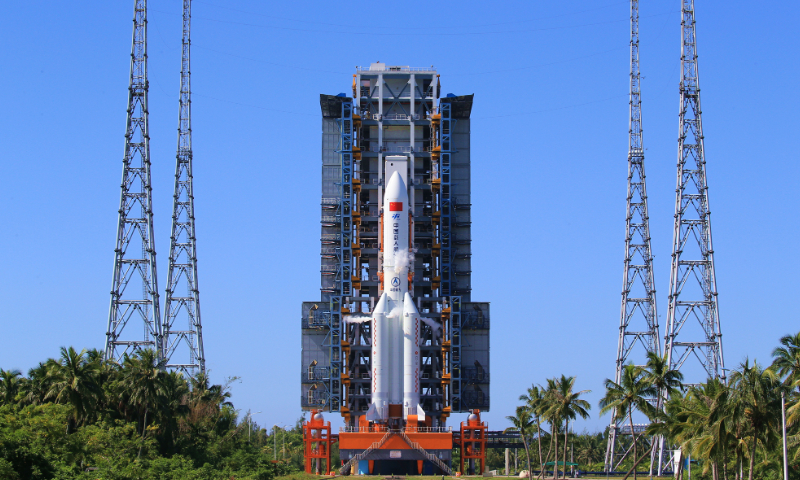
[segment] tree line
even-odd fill
[[[61,348],[60,357],[40,363],[24,376],[17,370],[0,370],[0,479],[132,479],[137,478],[190,479],[250,478],[263,480],[299,471],[303,466],[302,418],[290,429],[273,429],[271,436],[248,415],[241,419],[230,400],[230,380],[221,385],[211,384],[207,375],[186,376],[161,369],[154,350],[141,350],[118,361],[104,361],[101,351]],[[657,471],[649,464],[662,444],[666,450],[677,451],[677,476],[683,480],[685,460],[689,458],[699,467],[691,473],[705,480],[782,479],[782,398],[785,398],[791,480],[800,478],[800,332],[781,338],[769,367],[745,359],[724,381],[714,378],[697,385],[685,385],[681,373],[670,369],[666,359],[650,353],[644,366],[626,365],[618,382],[606,378],[604,395],[598,405],[601,414],[613,411],[617,423],[626,423],[631,432],[628,456],[611,466],[635,477],[638,471]],[[609,432],[571,434],[570,427],[579,419],[589,418],[591,406],[583,397],[590,391],[576,389],[576,378],[563,375],[532,386],[520,397],[522,403],[508,419],[521,438],[528,471],[536,467],[542,480],[550,469],[557,480],[573,458],[582,470],[602,471]],[[634,414],[650,422],[641,434],[634,427]],[[489,465],[501,464],[500,452],[488,452]]]
[[[746,359],[723,380],[713,377],[701,384],[687,385],[679,371],[670,369],[666,358],[650,353],[644,366],[624,365],[619,381],[606,378],[604,395],[599,404],[600,414],[612,412],[617,424],[627,424],[629,437],[626,457],[621,462],[612,457],[610,466],[636,478],[638,469],[658,474],[659,452],[667,451],[663,461],[674,463],[679,480],[685,477],[684,466],[689,459],[699,467],[692,474],[708,480],[783,479],[782,434],[782,406],[785,402],[790,479],[800,479],[800,332],[780,338],[779,346],[774,349],[772,362],[768,367]],[[538,478],[543,478],[550,469],[554,480],[560,477],[560,466],[566,473],[568,438],[575,450],[580,469],[594,471],[607,468],[604,464],[609,432],[569,434],[569,424],[578,418],[588,418],[591,405],[581,397],[589,390],[574,391],[575,377],[563,376],[546,380],[545,385],[532,385],[519,399],[523,402],[508,419],[512,424],[511,430],[520,432],[529,473],[532,465],[539,470]],[[638,435],[634,423],[634,415],[643,416],[649,423]]]
[[[132,479],[136,478],[195,479],[248,478],[266,480],[295,471],[302,460],[293,456],[302,440],[302,420],[290,431],[284,431],[282,461],[274,462],[278,455],[264,430],[255,428],[251,417],[240,418],[230,400],[230,378],[224,385],[211,384],[207,375],[185,376],[178,372],[162,370],[154,350],[140,350],[118,362],[104,360],[101,351],[61,347],[59,358],[41,362],[24,376],[17,370],[0,370],[0,479]],[[285,455],[288,436],[290,456]]]

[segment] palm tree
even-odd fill
[[[559,379],[555,378],[547,379],[547,386],[541,408],[543,417],[547,419],[551,426],[551,446],[549,450],[554,451],[554,467],[553,478],[557,480],[558,476],[557,460],[558,458],[558,432],[561,426],[562,419],[559,415],[559,410],[557,406],[557,396],[556,392],[560,390]],[[541,474],[544,475],[544,469]]]
[[[683,376],[681,372],[677,370],[670,369],[666,356],[660,356],[654,352],[647,352],[647,360],[645,368],[645,380],[654,386],[661,393],[658,400],[660,405],[662,398],[668,398],[674,390],[682,387]]]
[[[190,393],[188,399],[188,403],[190,411],[188,418],[189,424],[199,424],[205,421],[210,422],[212,427],[219,427],[218,418],[223,408],[232,408],[233,404],[229,400],[231,396],[230,389],[230,385],[238,379],[238,377],[231,377],[227,379],[224,385],[210,385],[210,381],[207,373],[198,373],[194,376],[189,378],[190,388]]]
[[[166,374],[161,368],[157,353],[151,349],[138,350],[134,356],[124,355],[121,372],[121,387],[128,403],[135,407],[139,415],[142,439],[145,437],[149,412],[156,409],[160,398],[165,392],[164,386]]]
[[[0,369],[0,402],[9,405],[15,403],[16,396],[19,392],[21,384],[21,372],[18,370],[6,370]]]
[[[711,378],[706,383],[690,387],[681,406],[680,417],[682,431],[678,436],[682,441],[680,446],[697,458],[702,458],[708,460],[704,465],[703,473],[707,474],[710,466],[713,480],[719,480],[719,461],[725,462],[727,451],[727,446],[731,441],[729,431],[729,423],[732,419],[729,409],[728,395],[729,391],[725,384],[717,378]]]
[[[651,351],[646,354],[647,361],[645,367],[645,380],[653,385],[657,390],[658,394],[656,402],[656,409],[661,410],[665,400],[671,396],[673,391],[682,387],[683,374],[680,371],[671,369],[666,355],[660,356],[655,352]],[[663,437],[652,437],[653,443],[657,443],[661,446]],[[653,465],[651,463],[650,470],[652,476]],[[655,448],[654,444],[651,448]]]
[[[95,363],[102,363],[104,358],[104,352],[95,348],[86,350],[86,355],[87,361]]]
[[[225,385],[210,385],[210,381],[208,373],[201,372],[188,379],[191,387],[191,400],[195,402],[208,404],[218,408],[222,406],[232,406],[232,403],[228,400],[231,396],[229,389],[231,383],[239,379],[236,377],[232,377],[227,380]]]
[[[774,358],[773,363],[769,368],[775,371],[784,379],[783,383],[786,388],[792,390],[788,392],[786,416],[787,426],[791,427],[800,421],[800,332],[794,335],[786,335],[780,339],[781,347],[777,347],[772,354]],[[790,442],[795,446],[800,439],[800,434],[796,434],[789,438]],[[800,449],[796,449],[795,459],[800,458]]]
[[[527,394],[521,395],[518,399],[526,402],[526,406],[534,417],[537,429],[538,453],[539,455],[540,471],[544,471],[544,461],[542,455],[541,434],[541,410],[545,403],[544,394],[544,390],[539,386],[533,385],[527,389]]]
[[[740,403],[744,418],[748,424],[751,435],[751,441],[749,459],[749,480],[753,479],[755,461],[756,447],[759,440],[766,446],[771,438],[776,436],[780,428],[780,413],[781,409],[780,390],[780,377],[773,369],[764,369],[756,362],[751,366],[747,358],[732,374],[730,378],[730,386],[733,391],[734,401]]]
[[[800,422],[800,393],[791,391],[787,397],[786,416],[787,427],[791,427]],[[800,379],[790,386],[800,388]],[[798,449],[796,456],[800,456],[800,449]],[[796,435],[798,440],[800,440],[800,434]]]
[[[774,359],[771,368],[777,372],[780,377],[784,378],[784,384],[788,386],[796,384],[800,393],[800,331],[796,334],[783,336],[780,340],[782,347],[776,347],[772,353]]]
[[[656,387],[645,379],[646,372],[643,368],[630,364],[624,367],[621,373],[621,383],[619,384],[609,379],[605,380],[606,393],[599,403],[601,415],[610,411],[614,411],[617,419],[628,417],[633,439],[633,452],[634,464],[632,469],[635,479],[637,478],[636,467],[643,457],[637,461],[637,439],[632,418],[633,410],[638,410],[651,419],[656,418],[656,410],[648,401],[657,396],[659,392]],[[629,471],[625,476],[623,480],[627,479],[631,472]]]
[[[602,462],[605,451],[604,438],[602,433],[589,434],[585,431],[575,439],[575,454],[576,462],[584,465],[588,465],[599,462]]]
[[[531,474],[530,455],[529,448],[526,437],[530,434],[532,427],[535,422],[532,418],[530,410],[525,406],[518,406],[516,409],[516,415],[505,417],[512,423],[512,427],[505,430],[507,431],[511,430],[519,432],[522,439],[524,448],[526,452],[526,456],[528,468],[528,478],[531,479]]]
[[[589,393],[591,390],[584,390],[577,392],[573,392],[575,377],[571,376],[567,377],[563,375],[556,383],[558,388],[552,392],[553,400],[552,408],[557,416],[565,421],[564,440],[564,447],[562,455],[566,478],[566,458],[569,427],[569,421],[575,419],[579,416],[585,419],[589,417],[588,410],[592,407],[587,401],[579,398],[582,394]],[[558,457],[556,456],[555,466],[557,471],[557,463]]]
[[[684,406],[685,398],[683,393],[679,390],[673,390],[669,397],[664,401],[662,410],[655,409],[654,416],[644,433],[652,437],[660,437],[669,439],[673,444],[680,444],[684,437],[684,431],[687,427],[684,416]],[[683,450],[680,450],[680,457],[678,461],[678,470],[675,478],[680,478],[683,461]]]
[[[174,453],[177,438],[178,440],[181,421],[190,411],[188,404],[189,388],[188,384],[181,373],[174,371],[166,373],[163,378],[163,384],[162,393],[158,399],[158,408],[157,412],[159,423],[161,426],[162,451]]]
[[[73,425],[78,426],[85,424],[94,413],[100,394],[100,388],[97,380],[98,372],[96,364],[87,361],[85,349],[78,352],[72,347],[66,348],[61,346],[61,354],[60,361],[53,364],[48,373],[50,384],[46,399],[59,403],[71,404],[72,411],[67,431],[71,431]]]
[[[717,378],[710,380],[706,383],[714,383],[715,394],[711,407],[712,424],[710,433],[712,441],[708,443],[708,451],[716,454],[718,459],[722,461],[723,478],[727,480],[729,451],[733,445],[734,450],[739,442],[737,435],[740,430],[739,425],[741,418],[735,404],[731,400],[731,390],[726,383]]]
[[[52,383],[49,374],[51,370],[55,368],[57,362],[51,358],[45,362],[41,362],[35,367],[31,368],[28,372],[28,376],[21,385],[21,402],[25,405],[39,405],[45,403]]]

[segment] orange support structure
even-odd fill
[[[310,420],[303,423],[303,437],[305,449],[305,471],[310,474],[323,472],[325,474],[332,470],[331,459],[331,446],[337,440],[331,434],[331,429],[330,422],[325,422],[319,410],[312,410]],[[320,464],[320,460],[324,460],[324,467]]]
[[[486,441],[487,425],[480,420],[480,410],[472,410],[467,422],[461,422],[460,431],[460,438],[459,442],[461,454],[460,467],[461,475],[465,474],[464,465],[465,460],[479,460],[479,469],[475,472],[469,472],[479,475],[483,473],[486,467]]]

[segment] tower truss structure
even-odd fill
[[[680,369],[689,383],[699,383],[708,378],[725,378],[712,240],[702,125],[694,7],[694,0],[682,0],[682,37],[679,136],[676,197],[670,279],[668,323],[665,338],[665,349],[671,369]],[[697,372],[685,370],[685,363],[692,357],[697,360],[706,376],[698,379]]]
[[[160,349],[162,339],[155,248],[153,241],[153,221],[149,142],[148,113],[147,42],[147,0],[134,0],[134,11],[129,90],[121,191],[110,306],[105,349],[105,358],[118,360],[125,354],[143,348]]]
[[[615,382],[620,383],[624,364],[629,361],[642,365],[647,352],[661,354],[654,279],[645,175],[639,59],[639,0],[631,0],[630,81],[630,110],[625,249],[622,295],[618,347],[616,361]],[[624,420],[617,419],[616,411],[611,420],[605,465],[607,470],[615,469],[617,461],[624,459],[632,442],[622,441],[620,434],[625,431]]]
[[[179,107],[178,138],[169,261],[163,329],[162,355],[166,367],[180,369],[188,373],[205,372],[205,361],[203,345],[198,283],[193,185],[192,159],[190,53],[191,0],[183,0],[182,59]]]

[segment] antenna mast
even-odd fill
[[[147,11],[146,0],[134,0],[134,10],[129,91],[120,204],[109,316],[104,357],[110,360],[120,360],[124,354],[148,347],[159,350],[161,339],[161,321],[157,280],[156,253],[153,241],[153,219],[149,143],[148,109],[147,44]],[[134,333],[137,325],[143,326],[143,335],[139,337]]]
[[[205,360],[203,347],[198,284],[192,164],[191,109],[190,48],[191,0],[183,0],[183,27],[178,138],[169,261],[164,323],[163,328],[163,361],[167,367],[176,368],[191,374],[205,371]]]
[[[623,368],[633,352],[638,365],[643,365],[647,352],[654,352],[660,356],[659,331],[653,270],[653,259],[651,246],[645,177],[639,59],[639,0],[631,0],[631,29],[630,110],[626,223],[624,270],[618,345],[616,364],[615,382],[620,383]],[[616,412],[612,417],[605,464],[607,472],[613,470],[616,462],[619,436],[626,426],[616,419]]]
[[[694,355],[705,372],[705,378],[692,378],[690,383],[698,383],[708,378],[725,378],[711,231],[702,125],[694,11],[694,0],[682,0],[682,49],[681,62],[679,140],[676,199],[669,295],[668,328],[665,337],[665,348],[671,369],[681,369],[688,358]]]

